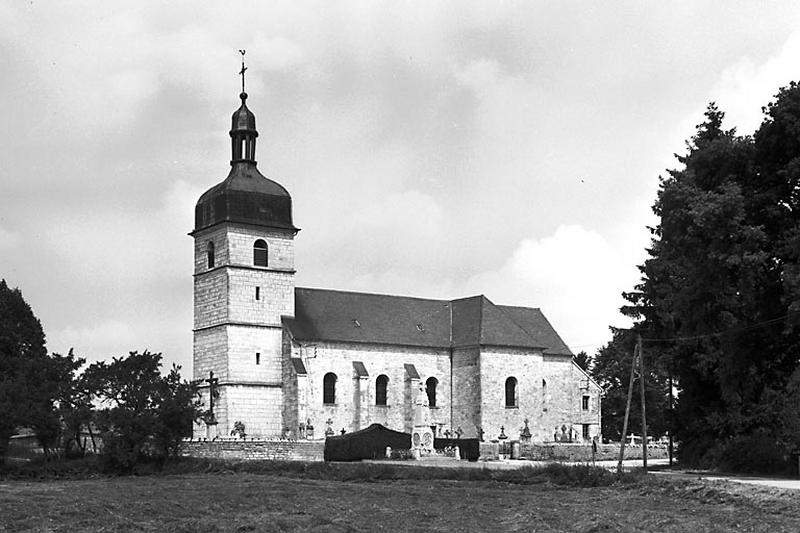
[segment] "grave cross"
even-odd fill
[[[209,371],[209,378],[205,379],[205,382],[209,383],[209,416],[212,421],[214,418],[214,399],[217,394],[216,386],[217,386],[219,379],[214,377],[213,371]]]

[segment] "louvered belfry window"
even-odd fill
[[[264,267],[268,267],[268,249],[267,244],[264,240],[260,239],[255,241],[253,248],[254,266]]]

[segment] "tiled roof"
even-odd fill
[[[543,349],[545,353],[570,354],[569,350],[539,309],[495,305],[483,295],[450,301],[308,288],[295,288],[295,317],[283,319],[295,339],[302,341],[328,341],[370,343],[436,348],[482,345]]]
[[[531,308],[508,306],[496,306],[507,315],[532,337],[540,340],[543,345],[547,347],[546,353],[561,355],[574,355],[549,322],[539,308]]]

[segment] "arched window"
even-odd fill
[[[335,404],[336,396],[336,388],[337,376],[333,373],[328,373],[324,376],[323,385],[323,404]]]
[[[505,383],[505,407],[517,407],[517,394],[516,396],[517,380],[513,377],[508,377]]]
[[[436,407],[436,389],[438,384],[438,380],[434,377],[429,377],[426,382],[426,392],[428,399],[428,403],[430,407]]]
[[[215,247],[213,241],[209,241],[207,244],[207,268],[214,268],[215,264]]]
[[[255,266],[265,267],[268,266],[268,249],[267,244],[263,239],[259,239],[255,241],[253,248],[253,261]]]
[[[387,405],[387,391],[389,379],[386,375],[379,375],[376,380],[375,399],[376,405],[384,406]]]

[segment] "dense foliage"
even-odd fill
[[[10,289],[4,279],[0,281],[0,461],[5,457],[10,436],[21,426],[32,428],[46,452],[56,445],[60,432],[60,422],[56,407],[68,389],[74,372],[82,363],[81,359],[76,359],[71,352],[66,357],[56,354],[48,355],[45,345],[45,336],[40,323],[18,289]]]
[[[593,359],[591,370],[592,375],[605,392],[602,403],[601,424],[604,439],[620,441],[625,411],[636,337],[635,330],[613,329],[613,340],[600,349]],[[666,434],[669,428],[668,380],[664,371],[655,365],[656,359],[645,352],[646,391],[645,402],[647,413],[648,434],[657,438]],[[641,396],[638,381],[633,391],[628,427],[628,434],[641,435],[642,422],[641,417]]]
[[[136,463],[146,458],[162,459],[177,455],[182,438],[191,435],[193,421],[201,416],[195,384],[180,380],[180,367],[174,366],[166,376],[161,375],[161,354],[132,352],[128,357],[112,359],[111,363],[98,362],[79,372],[85,361],[75,356],[71,350],[67,355],[48,354],[45,345],[45,337],[40,323],[18,289],[11,290],[3,279],[0,283],[0,461],[5,457],[10,437],[23,427],[33,430],[46,455],[82,455],[86,450],[88,433],[94,451],[102,451],[105,466],[113,470],[130,471]],[[102,432],[95,440],[95,428]]]
[[[94,422],[101,431],[104,461],[110,469],[129,473],[137,463],[146,458],[164,459],[178,454],[181,439],[192,434],[192,422],[202,415],[197,400],[196,385],[180,379],[180,368],[174,365],[167,376],[161,376],[161,354],[146,351],[142,353],[132,352],[125,358],[113,358],[110,363],[96,362],[86,369],[83,378],[94,399],[100,406],[96,411]]]
[[[800,445],[798,385],[798,323],[800,312],[800,86],[794,83],[783,89],[765,110],[765,120],[752,138],[722,128],[724,114],[712,104],[688,145],[688,154],[677,157],[683,168],[671,171],[662,181],[653,211],[661,219],[653,234],[649,257],[641,267],[642,282],[626,297],[631,305],[623,310],[640,321],[637,325],[655,359],[657,367],[674,375],[680,392],[676,404],[675,434],[680,442],[680,459],[690,464],[725,462],[727,455],[748,453],[740,447],[746,442],[774,442],[776,461]]]

